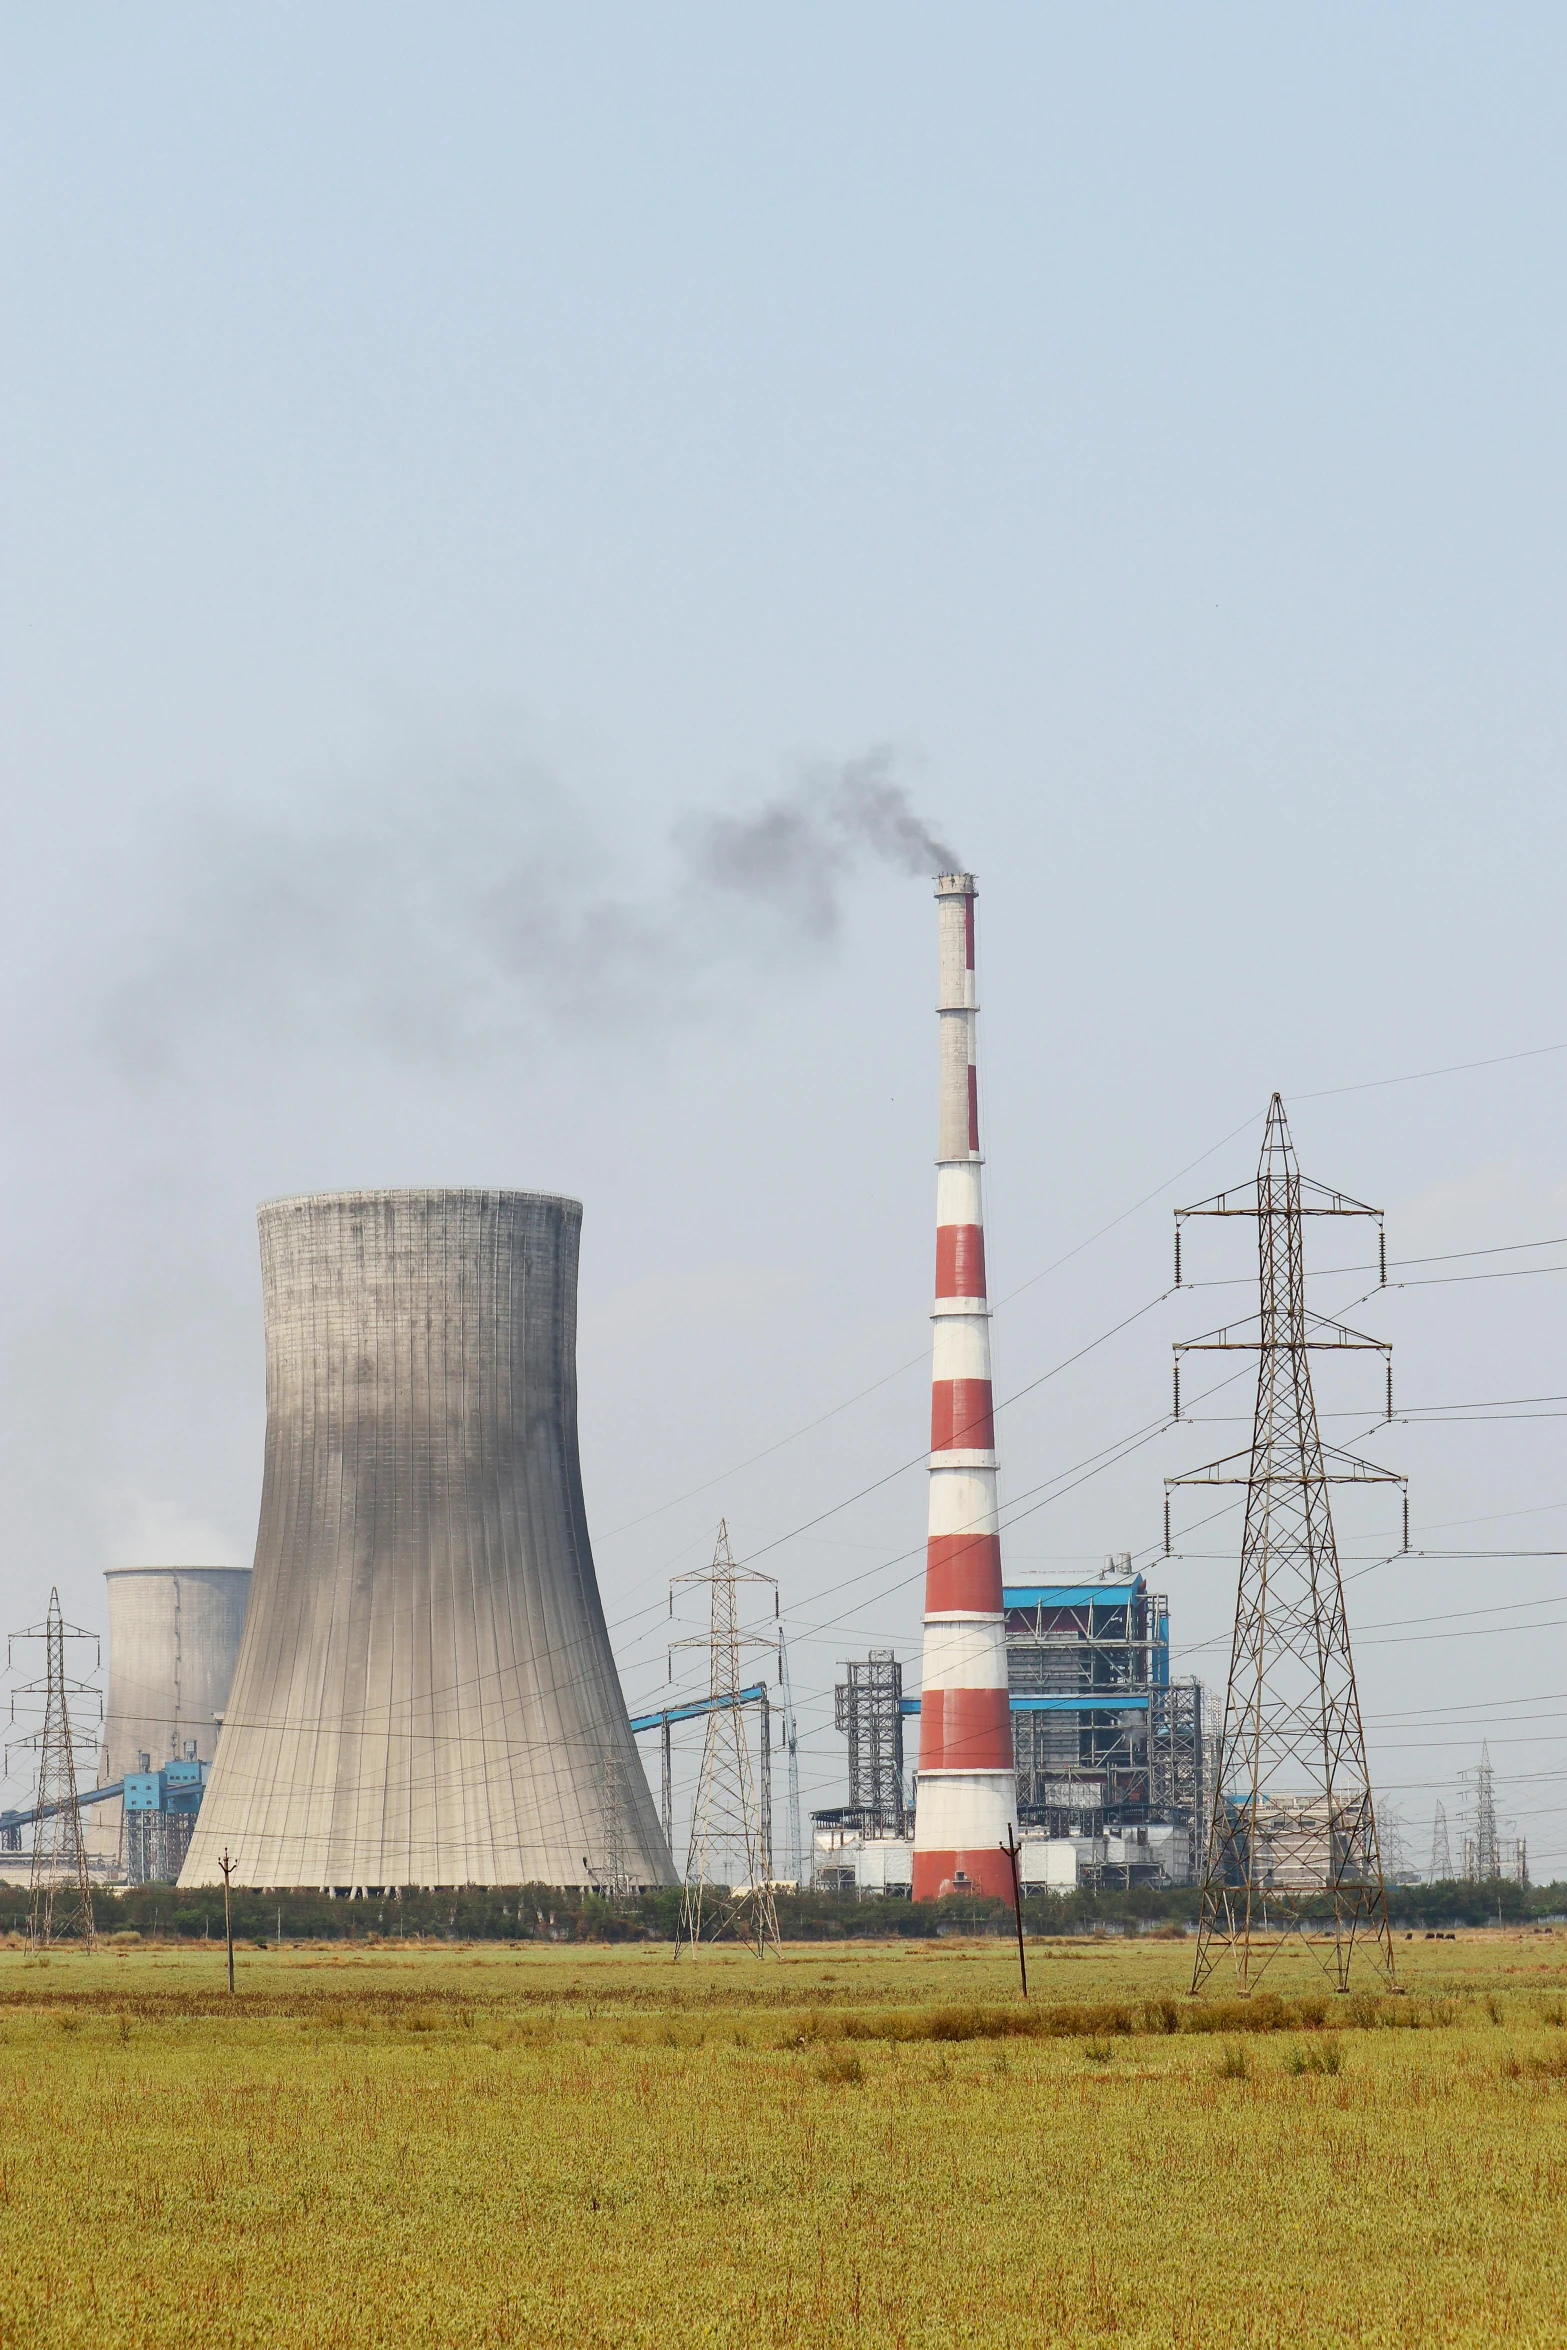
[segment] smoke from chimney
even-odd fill
[[[642,888],[616,888],[613,859],[588,840],[575,809],[537,768],[517,759],[496,770],[344,794],[307,813],[205,817],[171,833],[144,897],[145,914],[89,978],[83,1017],[93,1053],[138,1083],[175,1076],[217,1038],[290,1054],[324,1034],[402,1061],[479,1055],[528,1035],[634,1030],[702,1015],[721,975],[742,981],[843,935],[849,886],[868,867],[914,876],[950,868],[957,860],[914,807],[889,748],[839,764],[815,763],[751,807],[683,816],[670,831],[662,870]]]

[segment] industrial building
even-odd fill
[[[1178,1851],[1160,1834],[1158,1868],[1180,1883],[1196,1875],[1214,1782],[1215,1725],[1208,1721],[1203,1684],[1192,1678],[1171,1681],[1168,1599],[1150,1590],[1124,1553],[1093,1584],[1012,1586],[1005,1591],[1007,1652],[1019,1815],[1024,1831],[1109,1843],[1091,1866],[1135,1882],[1148,1829],[1179,1826],[1185,1838]]]
[[[1012,1586],[1005,1590],[1007,1655],[1020,1821],[1052,1835],[1102,1832],[1107,1821],[1147,1820],[1151,1791],[1151,1718],[1154,1692],[1169,1685],[1168,1603],[1131,1572],[1128,1560],[1093,1584]]]
[[[221,1737],[180,1885],[214,1884],[226,1849],[238,1884],[355,1889],[539,1882],[568,1887],[601,1882],[613,1851],[632,1885],[670,1884],[675,1874],[633,1738],[600,1603],[579,1476],[575,1345],[580,1203],[516,1190],[345,1191],[270,1202],[259,1211],[266,1340],[267,1426],[262,1500],[251,1597]]]
[[[1069,1890],[1081,1885],[1187,1884],[1197,1875],[1212,1793],[1214,1740],[1200,1682],[1169,1677],[1169,1606],[1122,1555],[1093,1584],[1004,1586],[1002,1595],[1016,1797],[1024,1886]],[[838,1692],[837,1720],[850,1742],[849,1802],[812,1813],[815,1882],[825,1890],[898,1891],[908,1886],[906,1806],[894,1807],[887,1772],[873,1785],[866,1761],[891,1752],[884,1719],[890,1698],[903,1718],[923,1718],[922,1699],[902,1696],[900,1670],[889,1650],[851,1667]],[[923,1767],[915,1783],[914,1814],[925,1793]],[[895,1749],[901,1790],[902,1740]]]
[[[187,1855],[211,1765],[194,1754],[195,1740],[189,1740],[186,1756],[165,1761],[157,1770],[144,1768],[123,1776],[122,1867],[127,1884],[176,1882]]]

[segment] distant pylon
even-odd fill
[[[624,1793],[621,1777],[621,1759],[617,1748],[611,1745],[606,1754],[604,1772],[605,1820],[604,1889],[614,1900],[624,1899],[631,1889]]]
[[[1494,1775],[1487,1742],[1483,1742],[1481,1760],[1477,1770],[1473,1837],[1467,1841],[1465,1874],[1473,1881],[1488,1882],[1501,1877],[1502,1872],[1494,1789]]]
[[[15,1697],[42,1697],[44,1704],[43,1725],[17,1744],[38,1749],[39,1765],[30,1883],[29,1940],[36,1949],[75,1939],[93,1947],[95,1928],[89,1872],[79,1806],[69,1702],[71,1695],[96,1696],[90,1685],[67,1676],[66,1641],[73,1639],[96,1640],[96,1635],[63,1622],[57,1589],[52,1589],[45,1624],[11,1636],[13,1640],[43,1640],[47,1664],[43,1680],[21,1686],[13,1695],[13,1719]]]
[[[741,1695],[743,1654],[750,1648],[772,1648],[773,1640],[741,1632],[738,1590],[742,1584],[768,1585],[778,1608],[775,1579],[735,1564],[725,1522],[720,1522],[712,1566],[674,1578],[675,1583],[706,1585],[710,1591],[710,1631],[706,1637],[680,1641],[674,1646],[705,1649],[709,1656],[709,1696],[713,1703],[705,1718],[704,1746],[693,1806],[677,1945],[695,1946],[733,1931],[752,1944],[759,1955],[779,1947],[770,1840],[754,1774]],[[761,1737],[770,1739],[770,1709],[761,1708]]]
[[[1405,1846],[1402,1815],[1395,1807],[1384,1804],[1379,1817],[1379,1836],[1384,1882],[1396,1886],[1403,1886],[1417,1881],[1417,1873],[1410,1864]]]
[[[1438,1800],[1434,1807],[1431,1858],[1429,1877],[1432,1884],[1452,1880],[1453,1870],[1448,1824],[1444,1805]]]
[[[1378,1217],[1380,1212],[1300,1176],[1280,1098],[1270,1104],[1256,1183],[1177,1212],[1178,1225],[1190,1216],[1254,1216],[1258,1226],[1260,1305],[1255,1340],[1222,1328],[1175,1351],[1258,1351],[1258,1379],[1251,1450],[1166,1481],[1168,1486],[1244,1484],[1248,1494],[1217,1788],[1208,1833],[1192,1990],[1200,1990],[1226,1954],[1244,1994],[1288,1944],[1302,1945],[1344,1991],[1357,1941],[1370,1940],[1385,1980],[1394,1981],[1393,1945],[1328,1490],[1329,1484],[1406,1482],[1321,1443],[1308,1362],[1313,1348],[1390,1350],[1385,1346],[1307,1309],[1301,1223],[1306,1215]]]

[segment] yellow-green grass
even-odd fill
[[[1218,2010],[1184,1998],[1191,1945],[1164,1941],[1032,1947],[1033,2028],[1020,2031],[1014,1960],[1000,1943],[796,1948],[765,1962],[726,1948],[674,1962],[667,1949],[243,1950],[232,2004],[219,1948],[0,1955],[0,2345],[255,2346],[829,2344],[1386,2345],[1567,2343],[1567,1933],[1399,1941],[1405,1998],[1309,1998]]]

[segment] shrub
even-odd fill
[[[1325,2038],[1319,2042],[1299,2046],[1292,2050],[1287,2062],[1287,2070],[1294,2076],[1312,2075],[1338,2077],[1343,2067],[1342,2043],[1337,2038]]]

